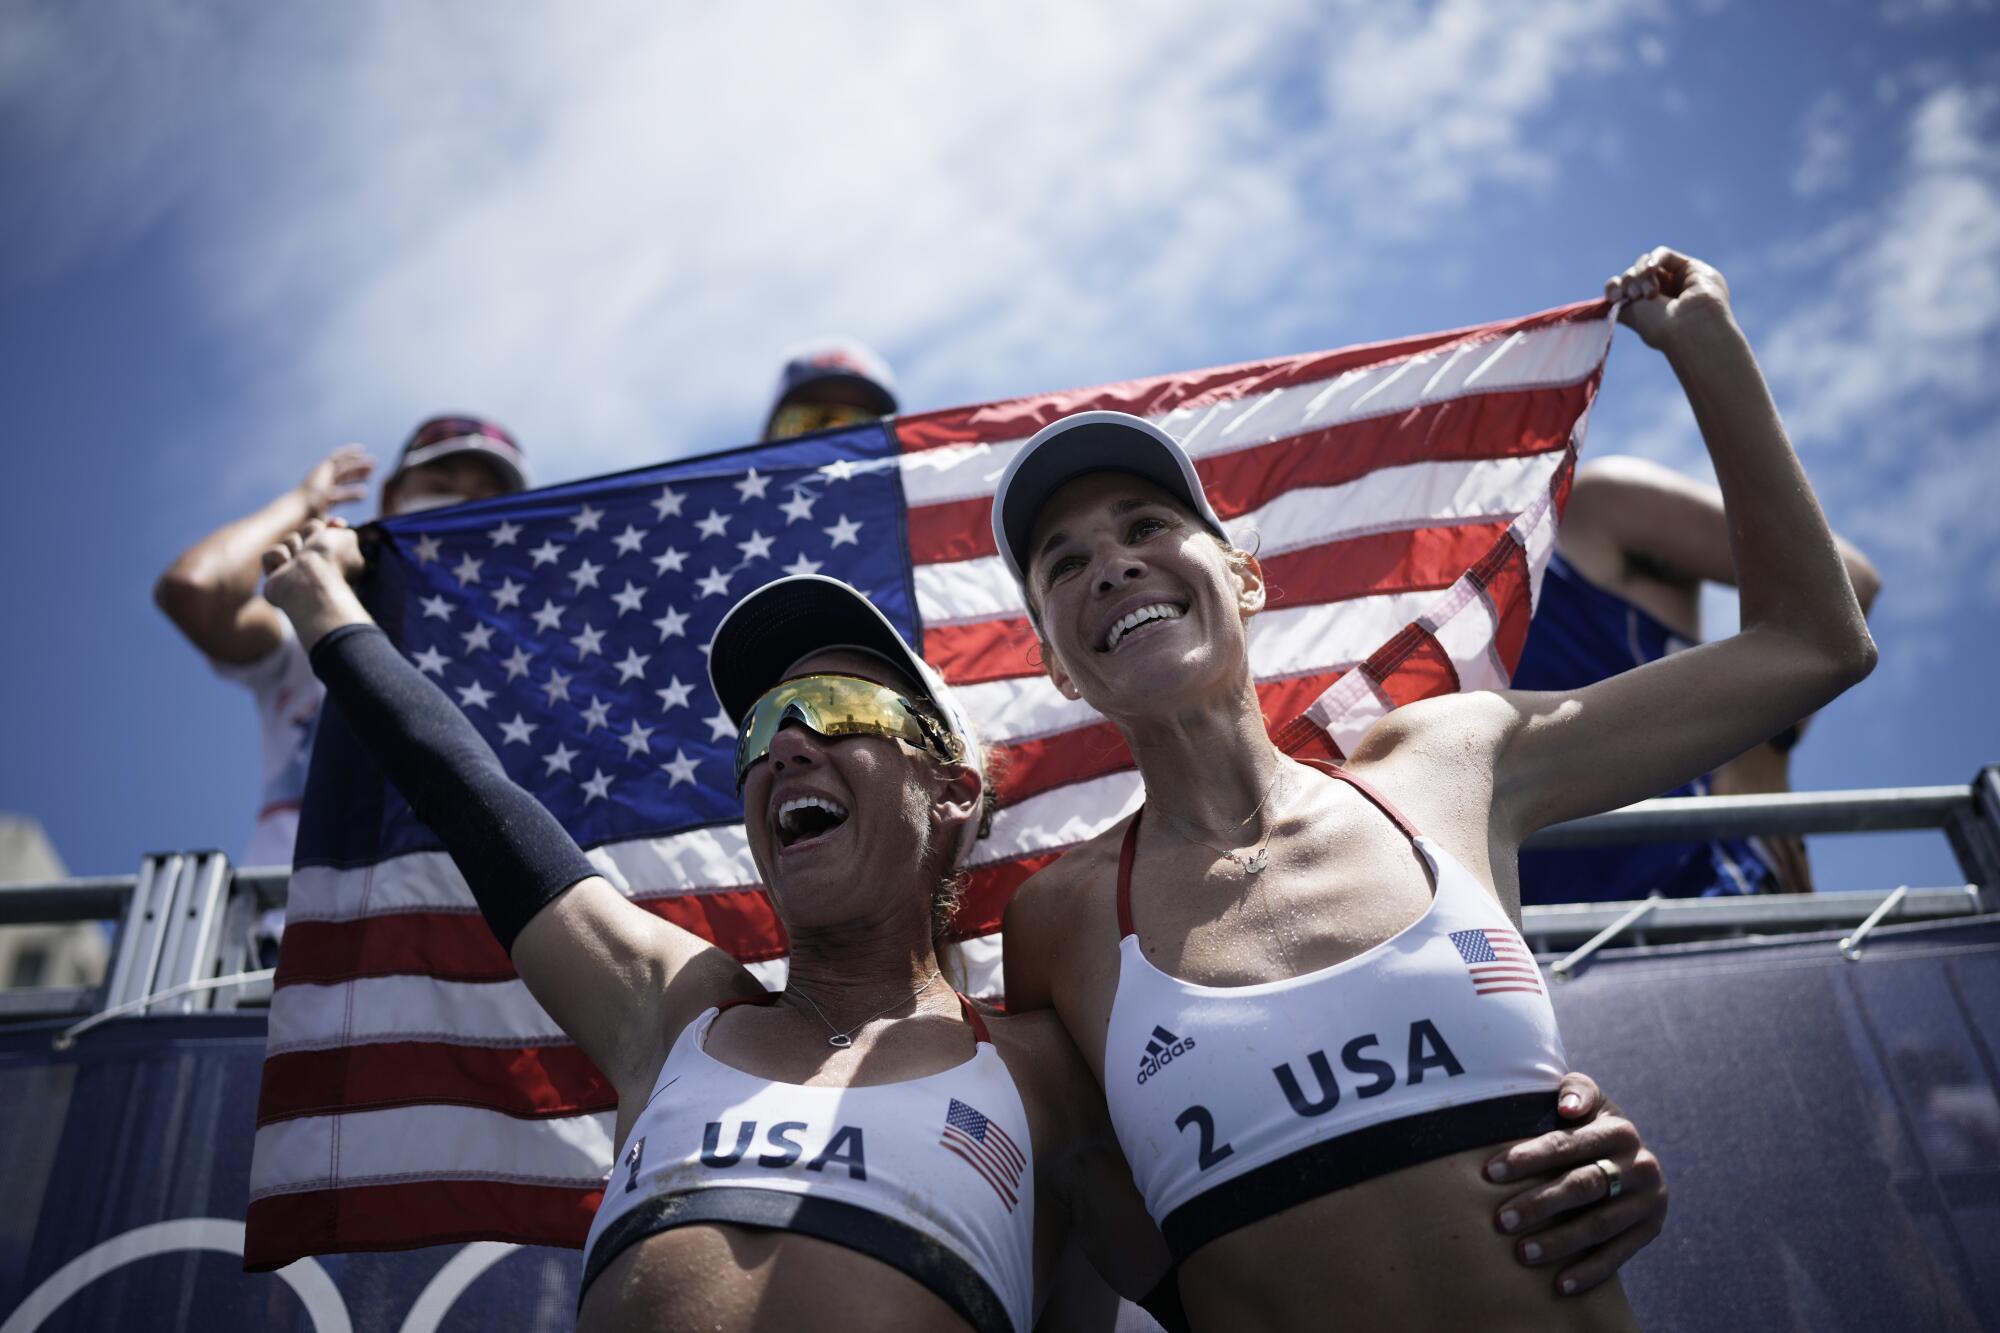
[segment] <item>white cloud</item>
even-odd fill
[[[2000,152],[1990,144],[1990,126],[2000,102],[2000,86],[1973,89],[1952,84],[1927,96],[1910,116],[1905,173],[1882,207],[1869,211],[1866,224],[1836,223],[1829,234],[1856,238],[1850,250],[1827,256],[1811,279],[1820,292],[1789,315],[1763,344],[1772,374],[1801,391],[1787,418],[1801,443],[1847,435],[1857,420],[1903,409],[1926,411],[1925,395],[1984,401],[1992,392],[1989,368],[2000,327]],[[1900,447],[1879,441],[1875,447],[1901,454]]]
[[[1919,623],[2000,604],[2000,581],[1986,576],[2000,558],[2000,388],[1991,371],[2000,361],[2000,154],[1992,135],[2000,113],[2000,86],[1952,83],[1933,89],[1915,104],[1906,123],[1904,165],[1880,204],[1836,220],[1792,258],[1791,275],[1812,293],[1781,316],[1758,343],[1792,434],[1822,487],[1837,523],[1883,564],[1890,577],[1881,608],[1889,617]]]
[[[1878,9],[1883,20],[1893,25],[1949,19],[1961,14],[1991,14],[1996,8],[1994,0],[1885,0]]]
[[[1846,184],[1851,177],[1854,133],[1851,114],[1844,98],[1838,92],[1828,91],[1815,99],[1805,114],[1801,128],[1802,152],[1791,178],[1792,190],[1800,196],[1810,198]]]
[[[477,5],[250,9],[30,10],[0,62],[0,114],[13,110],[53,198],[0,205],[0,236],[30,238],[47,271],[167,228],[189,262],[189,324],[257,347],[232,417],[246,439],[393,439],[420,415],[445,407],[491,413],[519,433],[551,479],[737,442],[759,418],[776,355],[802,333],[849,329],[891,355],[913,404],[931,405],[1171,368],[1198,355],[1222,320],[1249,346],[1285,346],[1285,331],[1332,300],[1399,238],[1416,237],[1483,189],[1542,189],[1558,171],[1546,117],[1564,85],[1615,68],[1652,0],[1445,1],[1423,9],[1262,0],[1229,11],[1161,6],[1136,23],[1106,9],[1046,2],[1005,8],[598,7],[543,25]],[[244,445],[246,487],[295,465]]]

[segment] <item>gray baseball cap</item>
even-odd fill
[[[1036,433],[1008,465],[995,492],[992,510],[993,530],[997,549],[1018,583],[1026,584],[1027,543],[1037,514],[1053,493],[1078,476],[1104,471],[1126,472],[1150,481],[1187,505],[1218,537],[1227,535],[1206,495],[1193,461],[1182,446],[1162,429],[1141,417],[1117,411],[1100,410],[1076,413],[1057,420]]]

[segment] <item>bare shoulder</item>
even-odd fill
[[[1100,1097],[1093,1077],[1059,1018],[1051,1008],[1001,1014],[983,1009],[989,1033],[1044,1140],[1040,1146],[1053,1150],[1056,1139],[1071,1140],[1082,1131],[1087,1118],[1080,1114]]]
[[[980,1004],[980,1009],[996,1048],[1012,1068],[1020,1061],[1033,1075],[1060,1074],[1072,1061],[1080,1071],[1084,1068],[1066,1030],[1054,1010],[1042,1009],[1025,1012],[999,1011]]]
[[[1490,765],[1492,756],[1520,724],[1521,713],[1512,692],[1474,689],[1418,700],[1395,709],[1374,724],[1348,761],[1354,768],[1383,764],[1408,765],[1426,763]]]
[[[1011,935],[1019,927],[1040,933],[1062,929],[1114,884],[1119,847],[1128,821],[1122,820],[1108,830],[1071,849],[1028,878],[1014,892],[1007,911],[1007,928]]]

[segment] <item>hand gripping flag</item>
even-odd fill
[[[563,821],[606,878],[641,905],[716,942],[778,984],[786,945],[745,846],[732,779],[733,732],[707,685],[704,645],[735,598],[786,572],[827,572],[859,586],[954,685],[992,750],[1002,800],[955,928],[970,990],[997,991],[999,920],[1018,882],[1134,805],[1139,781],[1116,729],[1040,675],[1022,601],[990,539],[990,493],[1015,450],[1040,427],[1069,412],[1110,407],[1149,417],[1185,443],[1231,533],[1261,555],[1273,597],[1251,629],[1252,664],[1268,724],[1287,749],[1338,757],[1394,705],[1444,691],[1505,685],[1518,654],[1610,339],[1607,306],[1590,302],[1508,322],[1393,342],[937,411],[386,521],[366,596],[385,629],[481,729],[511,774]],[[612,1090],[526,993],[451,863],[329,707],[321,723],[295,860],[259,1109],[246,1263],[269,1268],[306,1254],[479,1239],[580,1245],[611,1162]]]

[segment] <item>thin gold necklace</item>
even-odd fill
[[[1259,874],[1268,865],[1268,844],[1274,833],[1278,821],[1274,818],[1252,850],[1228,849],[1184,831],[1179,825],[1193,823],[1163,808],[1160,812],[1167,817],[1175,832],[1185,840],[1199,844],[1217,853],[1247,877]],[[1289,766],[1280,758],[1279,766],[1258,804],[1234,829],[1241,829],[1257,817],[1279,788]]]
[[[838,1048],[844,1048],[852,1045],[852,1034],[861,1027],[892,1010],[916,999],[941,973],[941,969],[935,967],[908,996],[891,1003],[843,1031],[835,1028],[815,1001],[807,994],[795,986],[788,986],[786,993],[796,995],[805,1001],[831,1034],[827,1045]]]

